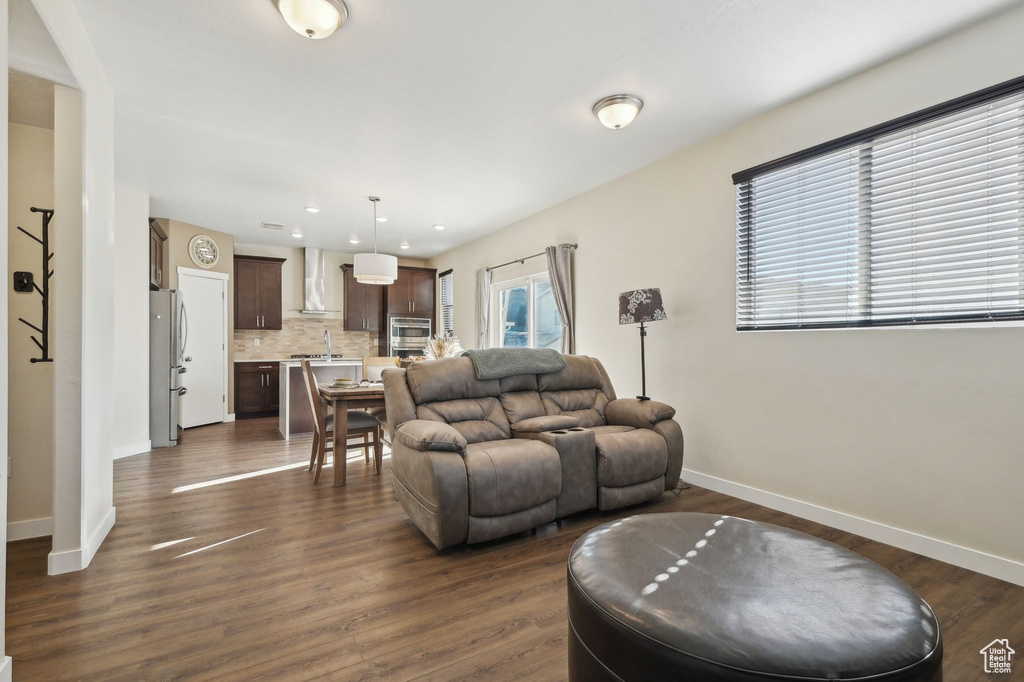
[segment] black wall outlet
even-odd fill
[[[14,292],[29,293],[33,291],[33,273],[25,271],[14,272]]]

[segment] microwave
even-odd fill
[[[394,317],[390,319],[389,330],[389,354],[393,356],[407,356],[411,353],[419,355],[431,337],[431,320],[427,318],[408,318]]]

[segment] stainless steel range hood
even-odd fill
[[[325,275],[323,250],[319,248],[304,248],[304,308],[301,312],[305,314],[326,314],[325,303]]]

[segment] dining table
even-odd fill
[[[333,408],[335,441],[333,475],[333,487],[345,487],[347,480],[347,451],[344,446],[347,440],[343,434],[348,434],[348,410],[353,409],[363,410],[374,407],[381,407],[385,405],[383,384],[345,388],[329,384],[319,384],[318,389],[322,399]],[[337,447],[339,443],[343,444],[341,448]]]

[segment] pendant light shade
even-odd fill
[[[393,284],[397,278],[398,270],[398,259],[394,256],[377,253],[376,231],[377,227],[377,204],[381,198],[370,195],[369,200],[373,203],[374,211],[374,252],[354,254],[354,274],[357,282],[365,284],[388,285]]]
[[[396,257],[390,255],[374,253],[362,253],[354,255],[354,268],[356,280],[360,283],[388,285],[393,284],[397,277],[397,271],[398,262]]]
[[[343,0],[274,0],[280,13],[291,28],[301,35],[314,39],[323,39],[328,37],[341,27],[348,18],[348,8]]]

